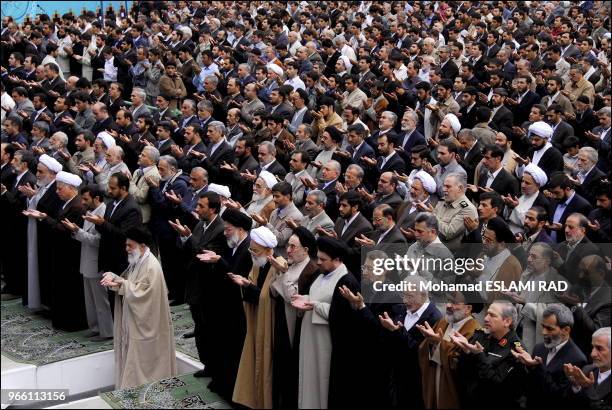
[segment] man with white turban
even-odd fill
[[[245,212],[249,215],[253,214],[257,214],[269,220],[271,214],[276,206],[273,200],[272,193],[272,188],[278,181],[274,175],[268,171],[262,170],[258,176],[253,187],[253,194],[252,201],[248,204],[247,204]]]
[[[401,228],[404,235],[409,241],[414,241],[414,226],[416,217],[419,212],[423,212],[430,204],[434,209],[437,202],[437,195],[436,197],[437,185],[435,180],[430,174],[423,170],[419,170],[414,174],[409,193],[409,200],[401,204],[397,212],[397,225]]]
[[[60,201],[58,213],[52,216],[40,210],[29,210],[27,214],[32,218],[39,221],[40,226],[45,226],[50,232],[52,240],[45,244],[51,252],[51,260],[46,262],[52,267],[50,272],[57,276],[52,279],[48,277],[48,288],[41,287],[41,295],[44,304],[50,308],[53,328],[71,332],[82,330],[87,327],[86,320],[82,276],[80,272],[80,243],[72,237],[71,231],[66,228],[62,221],[67,221],[79,227],[83,226],[83,218],[84,210],[79,193],[79,187],[82,182],[81,177],[61,170],[55,177],[56,193]]]
[[[272,371],[274,316],[274,302],[270,293],[270,286],[281,273],[287,271],[287,262],[283,257],[273,257],[273,250],[278,244],[276,237],[267,227],[259,227],[251,231],[251,236],[250,250],[253,266],[248,278],[231,273],[227,273],[235,284],[241,287],[247,324],[247,332],[243,347],[236,383],[232,400],[237,403],[252,408],[273,408],[272,387],[274,383]]]
[[[518,164],[515,172],[519,178],[521,177],[526,165],[530,162],[536,165],[543,170],[545,174],[550,175],[557,171],[563,171],[564,164],[561,152],[550,143],[553,132],[552,128],[548,123],[541,121],[537,121],[530,125],[528,129],[528,136],[532,146],[528,151],[527,158],[514,157]]]
[[[228,199],[232,198],[230,190],[227,186],[212,183],[208,185],[207,190],[213,192],[217,193],[220,197],[221,203],[221,209],[219,215],[223,215],[227,205]]]
[[[274,73],[282,83],[282,79],[284,75],[284,70],[279,66],[276,64],[272,63],[267,65],[268,70],[270,73],[270,71]],[[279,82],[278,80],[277,83]]]
[[[106,156],[107,151],[112,147],[117,146],[114,137],[105,131],[104,131],[97,134],[93,147],[95,158],[95,163],[92,164],[88,163],[84,163],[80,164],[79,169],[82,173],[83,177],[87,183],[95,183],[95,176],[94,172],[100,173],[105,167],[107,165]]]
[[[513,233],[521,233],[524,229],[524,221],[527,211],[534,206],[540,206],[548,210],[549,202],[539,190],[547,184],[548,178],[545,172],[539,167],[532,163],[528,163],[524,168],[521,184],[521,196],[518,198],[511,196],[513,195],[502,196],[507,205],[505,213],[509,221],[509,226]]]
[[[48,290],[50,288],[52,251],[49,245],[55,238],[50,226],[38,222],[36,218],[31,217],[28,222],[28,277],[23,302],[31,309],[40,309],[44,303],[48,308],[51,302]],[[55,219],[63,203],[57,194],[55,180],[56,176],[62,169],[62,165],[56,160],[44,153],[39,159],[37,167],[37,190],[27,186],[18,187],[21,192],[28,197],[28,209],[23,213],[29,216],[29,211],[37,210]],[[43,301],[41,298],[43,291],[44,295]]]

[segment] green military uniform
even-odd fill
[[[479,329],[474,334],[470,340],[471,345],[478,342],[483,346],[484,351],[476,354],[470,353],[460,355],[458,369],[464,388],[461,403],[464,408],[477,408],[514,409],[520,407],[518,401],[524,389],[522,385],[526,378],[525,367],[512,355],[511,350],[521,346],[521,342],[514,330],[510,330],[506,335],[499,340]]]
[[[452,251],[456,250],[461,244],[461,240],[465,232],[464,217],[478,218],[477,209],[465,195],[450,203],[443,201],[438,202],[434,211],[434,215],[438,218],[439,234],[440,240]]]

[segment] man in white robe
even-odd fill
[[[147,245],[153,242],[149,233],[139,228],[131,228],[126,233],[126,248],[129,266],[120,276],[111,272],[105,272],[101,284],[116,292],[115,305],[114,343],[116,374],[116,389],[125,389],[171,377],[177,374],[174,332],[171,320],[167,289],[160,263],[152,253]]]

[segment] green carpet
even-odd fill
[[[33,313],[21,305],[21,298],[8,301],[2,301],[0,312],[1,320],[1,348],[2,354],[15,361],[39,366],[72,358],[113,349],[113,340],[100,343],[92,342],[83,336],[89,331],[71,332],[66,332],[53,329],[51,321]]]
[[[206,385],[210,382],[210,378],[196,378],[190,373],[133,388],[99,394],[101,398],[107,402],[112,408],[119,409],[137,408],[148,409],[171,409],[184,408],[231,409],[230,405],[216,394],[207,389]]]
[[[15,361],[39,366],[76,357],[113,349],[113,341],[111,340],[101,343],[92,342],[83,336],[89,331],[71,332],[66,332],[53,329],[50,320],[35,314],[21,305],[21,298],[8,301],[2,301],[0,310],[1,326],[1,350],[4,355]],[[183,334],[193,329],[193,323],[189,309],[185,305],[170,308],[175,332],[176,349],[181,352],[197,360],[198,356],[194,338],[186,339],[181,338]]]
[[[182,335],[193,330],[194,326],[190,310],[186,304],[178,306],[171,307],[171,313],[174,329],[176,350],[185,354],[199,361],[199,358],[195,342],[195,338],[183,339]]]

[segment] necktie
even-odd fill
[[[113,215],[116,209],[119,204],[120,203],[115,201],[113,204],[113,208],[109,216],[109,219],[112,218]]]
[[[344,234],[347,229],[349,225],[349,221],[350,221],[348,218],[346,221],[345,219],[344,226],[341,232],[341,236],[344,235]]]
[[[144,171],[142,169],[138,169],[136,172],[137,177],[136,181],[136,185],[138,185],[139,181],[140,181],[144,174]]]

